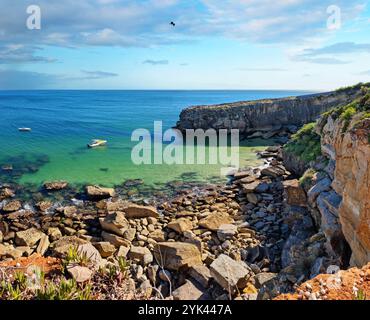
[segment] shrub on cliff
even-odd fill
[[[304,125],[296,134],[295,133],[292,137],[289,143],[284,147],[286,151],[295,155],[302,160],[307,163],[314,161],[321,155],[321,150],[320,137],[315,131],[315,122]]]

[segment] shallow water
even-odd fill
[[[212,178],[219,178],[220,165],[134,165],[131,160],[131,149],[136,143],[130,140],[132,131],[138,128],[146,128],[153,131],[153,121],[163,121],[164,130],[175,125],[182,109],[191,105],[220,103],[267,98],[274,98],[301,94],[305,92],[283,91],[0,91],[0,165],[13,165],[13,172],[0,171],[0,182],[11,182],[39,184],[47,180],[66,180],[73,184],[95,183],[105,185],[118,185],[129,179],[143,179],[146,184],[163,183],[174,180],[208,180]],[[262,140],[246,141],[240,148],[241,166],[258,164],[255,153],[271,143]],[[108,146],[91,150],[85,146],[93,138],[99,138],[109,140]],[[33,132],[18,132],[17,127],[31,127]]]

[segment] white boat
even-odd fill
[[[107,143],[107,141],[106,140],[94,139],[94,141],[93,139],[89,145],[88,143],[88,146],[89,148],[93,148],[106,145]]]
[[[24,127],[22,127],[17,129],[21,132],[29,132],[33,130],[30,128]]]

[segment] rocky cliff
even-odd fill
[[[335,112],[322,120],[326,123],[322,128],[322,151],[330,159],[335,162],[334,178],[331,185],[334,192],[341,197],[341,201],[338,207],[337,215],[339,218],[343,233],[352,250],[352,255],[351,264],[361,266],[370,261],[370,140],[370,115],[363,112],[354,115],[352,119],[344,119],[344,116],[336,118]]]
[[[243,133],[249,134],[258,131],[272,133],[270,132],[281,130],[282,127],[288,127],[292,125],[300,126],[316,120],[320,114],[327,111],[335,106],[344,105],[353,100],[359,93],[359,86],[327,93],[267,100],[248,101],[217,105],[201,106],[190,107],[182,111],[180,115],[180,119],[177,124],[177,128],[181,130],[190,129],[238,129]]]
[[[327,241],[326,249],[331,256],[339,258],[342,266],[349,262],[349,255],[351,255],[350,265],[364,266],[370,259],[370,112],[370,95],[368,89],[364,88],[360,97],[347,105],[335,108],[323,115],[315,126],[311,126],[311,132],[306,128],[304,133],[295,137],[284,149],[283,156],[293,171],[300,171],[302,160],[307,159],[307,150],[302,150],[302,142],[310,133],[310,141],[314,140],[313,134],[320,138],[319,146],[324,157],[314,154],[314,159],[310,158],[310,163],[306,161],[306,165],[310,168],[300,180],[307,193],[307,205],[318,227],[324,234]],[[292,161],[292,156],[299,160],[296,169]]]

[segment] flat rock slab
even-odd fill
[[[70,265],[68,266],[67,267],[67,271],[76,282],[81,283],[85,282],[91,279],[93,274],[93,273],[89,268],[77,265]]]
[[[170,222],[167,226],[169,228],[181,234],[185,232],[193,229],[193,225],[191,220],[184,218],[180,218]]]
[[[136,260],[140,262],[143,265],[147,265],[153,262],[153,256],[149,249],[145,247],[138,247],[132,246],[130,250],[128,255],[130,259]]]
[[[235,235],[238,233],[238,229],[236,225],[230,224],[223,224],[225,225],[221,225],[217,231],[217,235],[220,240],[223,241],[230,239]]]
[[[211,274],[215,280],[220,286],[231,294],[234,294],[239,289],[244,289],[250,276],[250,272],[245,263],[235,261],[235,260],[224,254],[221,254],[210,266]]]
[[[63,258],[67,254],[71,247],[72,248],[76,248],[80,245],[88,243],[87,241],[82,239],[75,236],[65,236],[53,243],[52,245],[54,253],[57,257]]]
[[[117,248],[118,248],[121,246],[129,247],[131,245],[130,241],[127,240],[121,237],[114,234],[103,231],[101,234],[101,238],[102,237],[104,241],[109,242]]]
[[[188,268],[197,265],[202,265],[201,253],[197,247],[193,244],[181,242],[163,242],[157,244],[154,249],[154,255],[158,264],[166,268],[178,271],[181,268]]]
[[[220,227],[222,225],[226,224],[230,224],[234,222],[234,220],[230,217],[228,213],[220,212],[221,213],[216,212],[218,213],[212,213],[207,216],[199,221],[199,226],[207,229],[213,231],[217,231]]]
[[[158,218],[159,214],[156,208],[149,206],[144,206],[133,204],[131,204],[126,206],[123,210],[125,213],[126,218],[135,218],[133,219],[140,218],[145,218],[149,217]]]
[[[186,283],[180,287],[173,291],[172,295],[175,301],[176,300],[206,300],[206,296],[201,288],[193,283],[192,281],[186,279]]]
[[[55,191],[62,190],[68,187],[68,183],[64,181],[53,181],[51,182],[45,182],[44,185],[43,185],[46,190],[51,191]]]
[[[105,188],[98,186],[87,186],[86,189],[86,193],[90,199],[97,200],[99,200],[109,198],[114,196],[115,194],[115,190],[112,188]]]
[[[212,277],[209,268],[204,265],[195,265],[189,269],[189,273],[190,277],[191,277],[199,283],[204,287],[207,288],[209,284],[209,282]]]
[[[44,236],[48,237],[39,230],[35,228],[31,228],[29,229],[24,231],[20,231],[16,233],[15,241],[18,247],[19,246],[27,246],[32,247]]]

